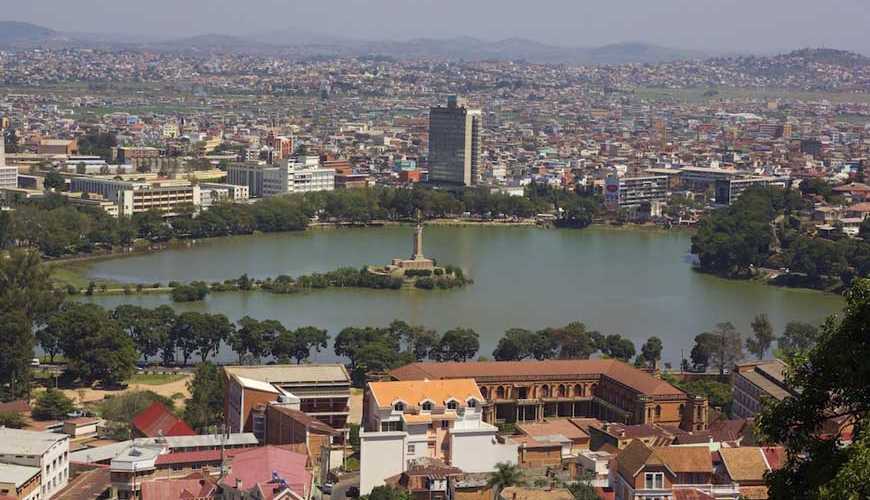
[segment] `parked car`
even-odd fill
[[[332,494],[334,485],[333,484],[333,483],[328,482],[321,485],[320,486],[321,491],[325,494]]]
[[[358,487],[354,486],[350,486],[346,491],[345,496],[348,498],[357,498],[360,496],[360,492]]]

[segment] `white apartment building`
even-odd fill
[[[263,196],[271,196],[295,193],[300,193],[320,191],[332,191],[335,187],[335,170],[330,168],[322,168],[319,164],[319,158],[315,156],[303,156],[295,159],[288,159],[281,162],[280,166],[264,169],[263,174]]]
[[[243,201],[249,199],[250,193],[248,186],[244,186],[221,183],[198,183],[202,190],[211,189],[221,189],[226,190],[230,201]]]
[[[201,188],[197,185],[192,185],[186,181],[135,182],[93,177],[76,177],[70,180],[70,192],[79,192],[98,195],[104,199],[115,203],[118,208],[118,215],[127,216],[150,210],[157,210],[162,212],[171,213],[183,206],[191,205],[198,208],[201,204]]]
[[[14,166],[7,166],[5,160],[5,145],[3,139],[3,130],[0,128],[0,189],[9,188],[18,188],[18,168]]]
[[[27,431],[0,427],[0,464],[4,464],[27,467],[37,469],[40,475],[40,486],[37,492],[25,498],[37,500],[47,500],[66,486],[69,480],[69,436],[60,433]],[[0,484],[7,483],[7,477],[2,473],[7,472],[12,481],[20,481],[29,472],[19,468],[8,468],[0,470]]]
[[[440,459],[467,472],[491,472],[497,463],[517,463],[518,445],[499,442],[496,427],[484,422],[482,407],[485,401],[473,379],[454,379],[449,380],[423,380],[368,383],[363,402],[363,429],[360,433],[361,458],[360,492],[367,495],[376,486],[383,485],[385,479],[404,472],[411,462],[424,457]]]

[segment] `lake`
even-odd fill
[[[476,281],[465,289],[425,291],[415,290],[328,289],[301,294],[275,295],[259,291],[214,293],[201,303],[174,304],[177,310],[221,312],[234,321],[246,315],[260,319],[277,319],[290,329],[312,324],[329,330],[332,336],[348,325],[386,326],[394,317],[442,331],[458,326],[474,328],[481,336],[481,354],[489,356],[505,330],[512,327],[537,329],[580,321],[605,334],[617,333],[634,340],[637,350],[650,335],[663,339],[663,359],[678,366],[682,351],[687,358],[695,336],[722,321],[731,321],[745,334],[754,315],[767,312],[777,334],[791,320],[818,323],[844,306],[843,298],[815,291],[777,288],[753,282],[724,280],[692,270],[688,233],[595,227],[582,230],[489,226],[430,226],[425,229],[425,255],[460,267]],[[388,263],[391,258],[410,256],[413,229],[410,225],[376,228],[318,229],[301,232],[209,239],[186,248],[95,262],[89,269],[89,276],[125,282],[218,281],[246,274],[259,278],[330,271],[338,267]],[[90,300],[110,308],[125,302],[150,307],[171,302],[168,295],[94,297]],[[331,351],[314,355],[316,361],[335,360]],[[217,360],[230,361],[236,357],[225,347]]]

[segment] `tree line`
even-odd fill
[[[747,190],[731,206],[706,214],[698,224],[698,231],[692,238],[692,252],[698,256],[700,270],[728,277],[751,277],[757,268],[788,269],[789,272],[776,280],[778,284],[816,288],[846,288],[856,278],[870,276],[870,219],[861,226],[860,239],[849,238],[836,231],[830,239],[812,235],[814,227],[801,221],[799,212],[811,208],[798,190],[773,188],[753,188]],[[816,182],[813,189],[819,189]]]
[[[196,213],[192,206],[179,208],[179,213],[169,219],[156,210],[120,217],[113,217],[94,207],[74,206],[62,195],[51,193],[40,199],[18,200],[13,211],[0,213],[0,249],[15,246],[37,248],[43,255],[54,258],[132,245],[137,239],[157,243],[175,239],[194,239],[255,233],[304,230],[313,219],[332,222],[369,223],[375,220],[409,220],[415,218],[418,210],[427,218],[469,215],[490,219],[531,217],[538,213],[555,211],[560,214],[557,223],[571,227],[584,227],[590,223],[599,205],[593,196],[558,190],[543,186],[530,186],[524,196],[512,196],[479,188],[468,188],[458,193],[419,187],[411,188],[380,187],[299,194],[266,198],[247,204],[223,202]]]
[[[716,368],[722,376],[733,368],[735,364],[746,357],[744,349],[755,356],[758,360],[762,360],[776,342],[778,347],[773,353],[779,358],[788,360],[814,347],[819,340],[820,332],[818,327],[809,323],[793,321],[787,323],[781,335],[777,337],[773,327],[766,314],[758,314],[751,323],[752,334],[746,337],[730,322],[720,322],[711,330],[697,335],[694,340],[694,345],[690,353],[691,367],[696,371],[705,371],[710,367]],[[685,359],[682,362],[684,370],[689,370],[689,360]]]

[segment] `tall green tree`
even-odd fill
[[[215,364],[205,362],[197,365],[194,376],[187,384],[191,395],[185,402],[184,420],[194,428],[202,431],[222,423],[224,418],[224,397],[225,379],[221,371]]]
[[[621,360],[626,362],[635,356],[635,347],[632,341],[617,334],[610,335],[607,335],[604,340],[604,347],[601,351],[607,356]]]
[[[156,357],[166,343],[169,332],[160,314],[156,311],[129,304],[124,304],[113,309],[112,316],[133,341],[137,349],[147,363],[150,357]]]
[[[719,370],[720,375],[724,375],[726,371],[732,369],[737,362],[743,359],[743,344],[740,333],[736,329],[730,322],[717,323],[716,327],[704,338],[710,343],[706,346],[710,353],[710,360],[712,365]]]
[[[474,330],[465,328],[455,328],[444,333],[437,349],[437,359],[440,361],[459,361],[463,362],[473,358],[477,353],[480,347],[479,336]]]
[[[329,336],[326,330],[316,328],[308,325],[308,327],[302,327],[294,331],[284,331],[275,339],[272,349],[272,355],[276,358],[283,362],[293,357],[298,364],[310,357],[312,348],[319,352],[328,345]]]
[[[870,365],[870,337],[867,332],[870,321],[870,280],[856,280],[846,297],[847,304],[841,318],[831,317],[823,325],[816,345],[805,351],[799,350],[791,357],[785,380],[787,384],[795,389],[795,395],[767,405],[759,417],[759,428],[766,440],[783,444],[787,448],[786,461],[782,468],[768,474],[769,497],[773,499],[856,499],[870,498],[870,440],[868,432],[870,421]],[[852,445],[844,446],[845,432],[852,432]]]
[[[245,355],[250,356],[255,362],[259,362],[261,358],[274,352],[274,341],[288,331],[279,321],[271,320],[261,321],[245,316],[238,321],[238,327],[230,338],[228,342],[232,348],[239,356],[239,363],[241,364]]]
[[[131,376],[139,355],[132,340],[123,331],[119,324],[99,305],[69,302],[50,320],[61,333],[63,351],[67,361],[66,372],[72,378],[87,383],[98,381],[110,386],[119,384]]]
[[[60,391],[56,389],[50,388],[38,395],[32,410],[32,415],[35,420],[62,420],[66,418],[68,413],[72,412],[75,408],[73,402]]]
[[[815,346],[818,341],[820,334],[818,327],[808,323],[794,321],[787,324],[782,335],[778,340],[778,345],[780,353],[786,357],[791,357],[801,352],[806,352]]]
[[[772,344],[775,339],[773,328],[766,314],[763,313],[756,316],[751,323],[751,328],[753,332],[753,336],[746,339],[746,346],[748,351],[756,356],[759,360],[763,359],[765,354]]]
[[[648,339],[641,349],[641,356],[646,365],[654,369],[661,358],[663,347],[661,339],[655,336]]]

